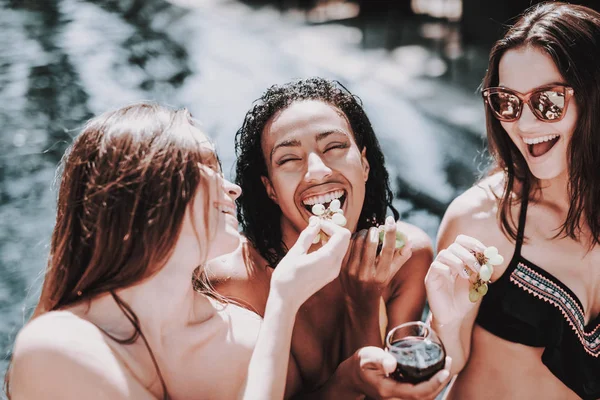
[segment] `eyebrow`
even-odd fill
[[[284,147],[298,147],[302,144],[299,140],[295,139],[287,139],[275,145],[271,151],[270,156],[270,161],[272,161],[273,155],[277,149]]]
[[[347,133],[343,131],[338,129],[334,129],[334,130],[327,131],[317,134],[316,139],[317,142],[323,140],[329,136],[333,134],[339,134],[343,135],[347,137]]]
[[[301,146],[301,142],[297,139],[288,139],[276,144],[273,148],[270,153],[270,161],[272,161],[273,156],[276,151],[280,148],[287,147],[297,147]],[[333,134],[339,134],[343,135],[347,137],[348,135],[347,133],[341,130],[337,129],[333,129],[328,131],[322,132],[316,135],[315,140],[318,142],[323,140]]]

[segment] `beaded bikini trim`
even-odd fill
[[[595,357],[600,357],[600,323],[589,333],[585,332],[585,320],[584,313],[577,301],[562,288],[552,281],[540,274],[532,270],[520,262],[510,275],[510,281],[534,296],[547,302],[559,309],[581,342],[586,352]]]

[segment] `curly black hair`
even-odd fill
[[[238,209],[237,214],[244,234],[271,266],[275,267],[288,250],[283,242],[280,224],[281,210],[269,197],[261,180],[261,176],[268,176],[267,167],[261,146],[261,137],[266,124],[276,113],[289,107],[293,102],[305,100],[319,100],[334,106],[345,114],[353,131],[356,143],[361,151],[366,147],[366,157],[370,166],[369,177],[366,183],[366,192],[364,204],[358,223],[358,230],[383,223],[389,206],[395,218],[399,218],[398,212],[392,205],[393,194],[389,182],[389,176],[384,164],[384,156],[369,120],[362,106],[361,100],[338,82],[315,77],[290,82],[282,85],[273,85],[256,101],[246,115],[243,124],[236,134],[235,145],[237,159],[236,168],[236,182],[242,189],[242,194],[237,200]]]

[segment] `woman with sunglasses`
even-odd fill
[[[221,177],[219,162],[209,139],[195,126],[187,110],[176,111],[152,104],[136,104],[96,117],[89,122],[63,158],[57,215],[41,297],[30,322],[21,330],[15,343],[11,369],[6,377],[7,395],[14,400],[41,399],[283,399],[293,323],[300,304],[336,277],[349,244],[350,232],[329,222],[312,220],[272,276],[264,319],[233,302],[229,303],[201,283],[206,282],[205,261],[235,250],[240,244],[234,202],[242,190]],[[331,237],[322,249],[306,254],[320,229]],[[192,275],[198,276],[199,287],[193,288]]]
[[[458,376],[448,395],[450,399],[600,399],[600,63],[600,14],[588,8],[551,1],[530,8],[492,49],[482,92],[486,112],[489,149],[496,165],[490,175],[453,201],[446,213],[440,227],[437,256],[425,278],[434,329],[440,334]]]

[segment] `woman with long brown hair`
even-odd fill
[[[530,8],[492,48],[482,93],[486,112],[489,149],[497,167],[488,177],[459,197],[449,206],[440,228],[438,248],[442,249],[432,264],[426,280],[434,327],[440,334],[453,361],[453,370],[460,373],[449,395],[450,399],[599,399],[600,395],[600,66],[600,14],[586,7],[556,2],[548,2]]]
[[[247,309],[225,301],[201,283],[208,281],[203,265],[207,260],[235,250],[240,244],[234,202],[240,193],[239,187],[221,178],[219,162],[210,141],[194,124],[187,110],[176,111],[152,104],[137,104],[104,114],[89,121],[63,158],[56,220],[41,297],[31,320],[20,332],[15,343],[11,367],[7,376],[7,393],[13,400],[41,398],[55,399],[189,399],[282,398],[292,329],[297,309],[308,297],[336,277],[351,236],[347,230],[324,221],[312,221],[273,276],[264,321]],[[332,237],[323,250],[307,254],[311,242],[321,229]],[[320,266],[325,262],[333,267],[324,271]],[[192,275],[200,285],[192,286]]]

